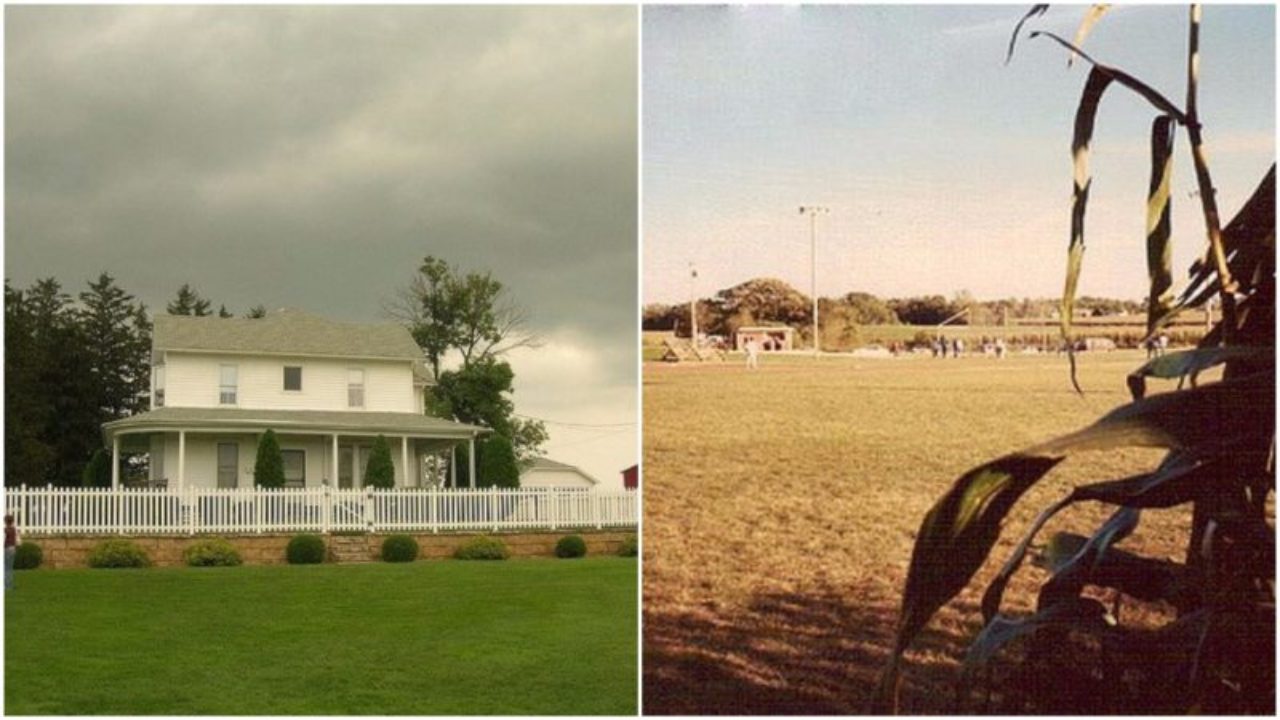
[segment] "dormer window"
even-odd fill
[[[349,407],[364,407],[365,401],[364,390],[365,374],[363,369],[356,368],[348,369],[348,403]]]
[[[235,405],[237,402],[237,390],[238,386],[237,371],[237,365],[220,365],[220,390],[219,399],[221,405]]]
[[[302,389],[302,366],[285,366],[283,369],[283,390],[290,391],[300,392]]]

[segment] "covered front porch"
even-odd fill
[[[475,487],[475,439],[487,429],[411,413],[312,411],[258,411],[233,408],[163,408],[103,425],[104,439],[112,454],[112,488],[121,485],[121,457],[126,454],[146,454],[149,458],[146,486],[170,488],[253,488],[258,441],[268,428],[276,434],[284,462],[286,487],[360,488],[375,439],[381,434],[390,445],[396,487],[458,487],[458,446],[467,447],[468,485]]]

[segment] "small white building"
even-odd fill
[[[537,458],[520,474],[520,488],[539,487],[570,488],[590,489],[599,485],[599,481],[577,467],[545,458]]]
[[[405,328],[392,324],[340,323],[286,308],[257,319],[159,315],[153,320],[151,410],[103,425],[104,440],[113,457],[112,486],[118,486],[121,452],[149,453],[149,484],[161,487],[253,487],[258,439],[268,428],[277,434],[284,461],[286,486],[360,488],[374,439],[382,434],[391,446],[397,488],[434,484],[428,468],[441,468],[453,458],[456,445],[468,443],[474,479],[474,440],[488,429],[424,415],[424,391],[432,382],[422,352]]]
[[[740,352],[744,351],[748,343],[754,341],[758,350],[762,352],[771,352],[788,351],[792,349],[794,344],[794,328],[782,325],[772,326],[739,327],[734,334],[734,348]]]

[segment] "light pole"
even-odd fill
[[[692,262],[689,263],[690,275],[690,309],[691,331],[691,341],[695,350],[698,346],[698,342],[697,338],[698,334],[696,315],[696,290],[695,283],[697,276],[697,272]]]
[[[820,351],[820,339],[818,326],[819,322],[818,313],[818,297],[816,289],[816,217],[820,214],[829,214],[831,209],[821,206],[801,206],[798,213],[810,216],[811,254],[811,283],[813,326],[813,353],[816,358]]]

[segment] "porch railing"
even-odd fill
[[[639,507],[637,492],[539,488],[503,489],[400,488],[383,490],[318,487],[290,489],[241,488],[237,489],[189,488],[182,489],[30,488],[5,488],[5,512],[13,514],[20,532],[25,535],[188,534],[250,534],[309,531],[421,532],[630,528],[637,526]]]

